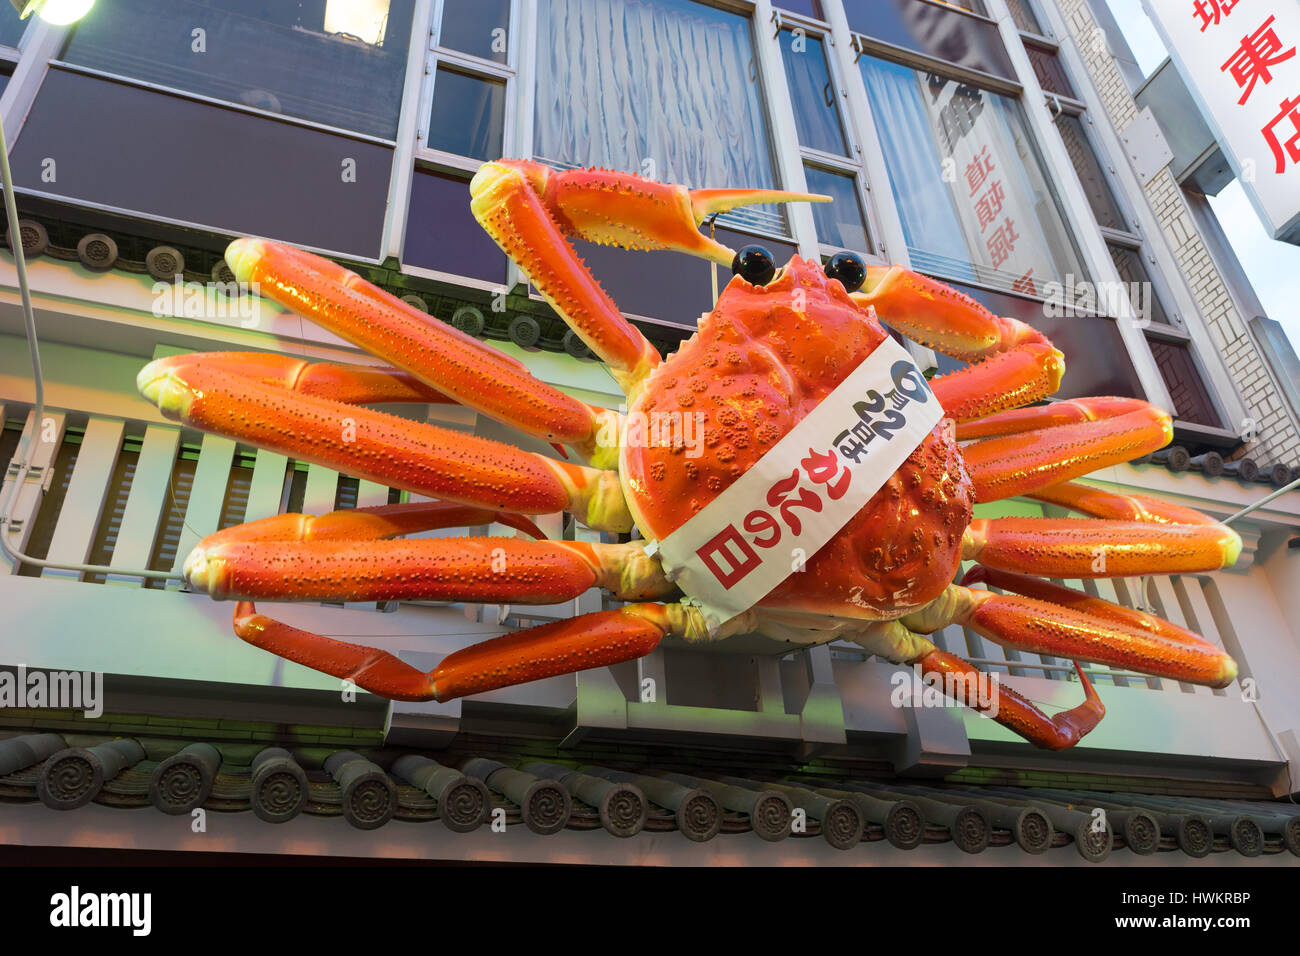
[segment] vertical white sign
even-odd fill
[[[1164,40],[1175,65],[1194,98],[1255,209],[1274,237],[1300,245],[1300,3],[1295,0],[1143,0],[1144,7]]]

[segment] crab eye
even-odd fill
[[[775,265],[771,253],[764,247],[757,245],[748,245],[739,250],[732,262],[732,272],[754,285],[765,285],[770,282],[775,274]]]
[[[847,292],[851,293],[860,289],[866,279],[866,267],[864,261],[858,256],[850,252],[835,253],[825,264],[825,273],[828,278],[839,280]]]

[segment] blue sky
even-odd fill
[[[1269,317],[1281,322],[1296,349],[1300,352],[1300,247],[1271,239],[1237,181],[1233,181],[1209,201]],[[1148,75],[1167,57],[1163,43],[1137,0],[1106,0],[1144,74]]]

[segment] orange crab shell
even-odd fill
[[[643,534],[660,540],[678,528],[741,476],[849,375],[887,336],[871,309],[857,307],[837,280],[828,279],[818,264],[797,257],[767,286],[754,286],[735,276],[723,292],[714,311],[701,319],[699,331],[652,374],[628,411],[648,416],[703,413],[701,455],[690,457],[686,442],[628,441],[622,450],[621,471],[626,499]],[[961,536],[972,516],[973,487],[954,439],[945,436],[942,422],[833,539],[759,603],[762,608],[875,619],[894,619],[932,601],[951,582],[960,559]],[[824,507],[836,506],[823,494]],[[738,524],[744,515],[728,515]]]

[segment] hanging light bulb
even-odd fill
[[[22,20],[35,13],[43,20],[53,25],[66,25],[76,22],[86,15],[94,4],[94,0],[10,0]]]

